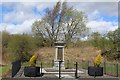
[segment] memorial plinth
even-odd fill
[[[54,64],[53,68],[58,70],[59,68],[59,62],[61,62],[60,67],[61,65],[61,69],[65,69],[64,64],[64,45],[65,43],[61,41],[62,42],[55,42],[55,51]]]

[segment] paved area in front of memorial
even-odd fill
[[[42,69],[42,72],[45,74],[41,77],[44,78],[58,78],[59,77],[59,73],[60,72],[52,71],[51,72],[52,68],[44,68],[46,69]],[[66,71],[61,72],[61,77],[63,78],[67,78],[65,79],[70,78],[75,78],[75,69],[71,69],[71,71],[67,69]],[[78,77],[83,78],[95,78],[93,77],[88,75],[87,70],[81,69],[78,71]],[[15,78],[42,78],[40,77],[25,77],[24,74],[23,68],[21,68],[19,72],[16,74]],[[114,78],[114,77],[106,75],[99,77],[96,78],[111,78],[109,77],[113,78]],[[54,70],[54,69],[53,68],[53,70]]]

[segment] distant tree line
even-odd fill
[[[2,55],[4,60],[9,61],[13,61],[18,59],[22,59],[22,61],[28,61],[32,55],[34,53],[32,52],[38,51],[39,48],[43,47],[47,47],[51,46],[49,41],[45,43],[41,40],[40,40],[38,36],[29,34],[9,34],[8,32],[4,31],[2,33]],[[102,51],[103,56],[110,60],[120,60],[120,29],[116,29],[115,31],[111,31],[104,35],[101,35],[101,34],[97,32],[93,32],[88,38],[87,40],[83,41],[79,39],[70,43],[68,47],[77,47],[82,48],[84,47],[91,46],[91,45],[97,48],[97,49],[101,49]],[[46,40],[48,40],[47,37]]]
[[[102,35],[100,33],[96,32],[92,33],[89,38],[89,39],[93,46],[97,48],[102,50],[103,55],[107,57],[108,59],[113,60],[120,60],[120,28],[119,28],[114,31],[110,31],[106,34]]]

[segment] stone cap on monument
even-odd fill
[[[65,44],[65,42],[63,41],[57,41],[53,44],[55,44],[55,46],[64,46]]]

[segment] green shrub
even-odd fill
[[[13,61],[15,60],[22,59],[24,61],[29,60],[30,56],[33,51],[33,50],[37,49],[36,42],[34,38],[30,35],[25,34],[21,35],[20,34],[18,35],[12,35],[9,41],[8,45],[9,49],[12,53]]]

